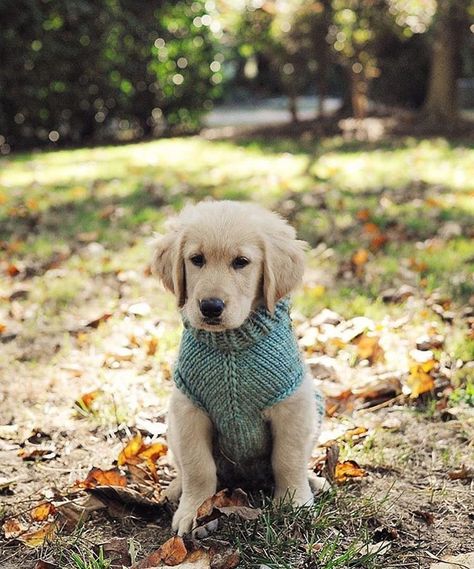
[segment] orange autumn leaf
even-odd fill
[[[5,324],[0,323],[0,335],[4,333],[5,332],[7,328]]]
[[[155,463],[161,456],[165,455],[168,449],[166,443],[158,442],[151,444],[144,443],[143,439],[140,433],[137,433],[128,443],[124,449],[120,453],[118,459],[118,465],[122,466],[126,464],[130,464],[135,465],[141,462],[145,462],[147,466],[154,476],[156,476],[156,468]]]
[[[43,521],[47,519],[50,515],[54,515],[56,513],[56,509],[54,505],[50,502],[46,502],[36,507],[31,510],[31,516],[34,521]]]
[[[360,478],[366,475],[366,471],[358,465],[355,461],[349,460],[350,461],[339,462],[336,464],[334,476],[334,480],[338,483],[343,483],[351,479],[356,478]]]
[[[369,258],[369,254],[367,250],[363,249],[359,249],[352,255],[351,259],[352,263],[357,267],[360,267],[367,263]]]
[[[75,486],[81,488],[93,488],[97,486],[116,486],[125,487],[127,483],[126,477],[120,473],[119,469],[114,468],[104,471],[98,468],[93,467],[86,476],[85,480],[76,482]]]
[[[8,276],[13,277],[17,276],[20,272],[20,269],[13,263],[9,265],[8,266],[6,270]]]
[[[172,566],[182,563],[185,559],[188,553],[186,547],[182,538],[178,536],[174,536],[164,543],[160,547],[158,551],[162,561],[167,565]]]
[[[84,394],[79,397],[76,403],[79,407],[87,411],[91,411],[92,405],[93,403],[102,392],[101,390],[95,390]]]
[[[365,223],[363,227],[363,231],[368,234],[375,235],[381,234],[380,233],[380,229],[376,224],[372,222],[367,222],[369,223]]]
[[[54,538],[57,533],[58,529],[58,525],[53,522],[46,524],[37,530],[25,533],[18,537],[19,542],[20,541],[28,547],[33,548],[43,546],[45,542],[50,541]]]
[[[366,359],[372,364],[384,360],[384,349],[379,345],[379,336],[371,336],[363,334],[355,340],[357,348],[357,352],[358,358],[362,360]]]
[[[410,373],[406,381],[406,383],[410,390],[410,398],[416,398],[422,394],[431,391],[434,387],[434,379],[429,373],[436,364],[436,360],[430,360],[423,363],[416,362],[409,365]]]
[[[356,212],[356,218],[360,221],[368,221],[370,217],[370,211],[367,209],[362,209]]]
[[[121,466],[125,465],[130,459],[136,457],[144,445],[141,433],[137,433],[127,444],[124,449],[120,453],[118,459],[118,465]]]
[[[381,248],[381,247],[387,243],[388,239],[385,235],[380,234],[373,237],[370,242],[370,246],[371,250],[376,251]]]
[[[146,340],[146,353],[148,356],[152,356],[156,353],[158,345],[158,338],[155,336],[153,336]]]

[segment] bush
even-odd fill
[[[0,19],[3,25],[0,40],[0,134],[4,153],[11,146],[27,145],[50,142],[77,143],[93,139],[120,138],[124,136],[141,136],[179,126],[183,130],[196,128],[201,114],[220,93],[222,78],[216,36],[219,31],[203,0],[187,1],[111,0],[0,0]]]

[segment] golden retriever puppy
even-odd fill
[[[253,204],[227,201],[213,201],[185,207],[179,215],[169,222],[167,234],[159,238],[155,246],[153,268],[168,290],[175,294],[182,314],[184,329],[178,358],[173,372],[175,385],[170,401],[168,441],[177,467],[178,476],[168,490],[169,499],[180,501],[173,518],[173,529],[181,535],[190,531],[199,506],[220,487],[236,486],[251,487],[273,484],[275,500],[290,499],[297,505],[312,504],[313,495],[309,484],[307,466],[313,444],[319,432],[323,408],[323,402],[302,362],[291,325],[288,295],[301,280],[304,268],[304,243],[296,239],[295,230],[277,215]]]

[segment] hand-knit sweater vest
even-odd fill
[[[195,404],[206,412],[214,424],[218,449],[226,459],[235,465],[243,465],[269,455],[271,451],[271,434],[269,425],[262,415],[262,411],[293,394],[303,380],[305,369],[300,356],[289,313],[289,299],[284,299],[277,303],[273,316],[263,306],[253,312],[240,328],[219,332],[210,332],[193,328],[186,320],[178,358],[174,370],[174,380],[177,387]],[[317,413],[322,416],[322,403]]]

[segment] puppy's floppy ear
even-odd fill
[[[278,223],[274,223],[274,229],[264,236],[263,247],[264,252],[263,269],[263,294],[266,307],[272,314],[277,302],[288,294],[298,285],[302,278],[304,270],[304,252],[307,245],[304,241],[297,240],[294,229],[281,218],[277,218]]]
[[[158,236],[154,243],[154,249],[151,266],[152,273],[157,275],[162,281],[166,289],[175,294],[180,308],[185,305],[186,297],[186,290],[184,260],[183,256],[184,234],[177,225],[171,227],[169,232],[166,235]]]

